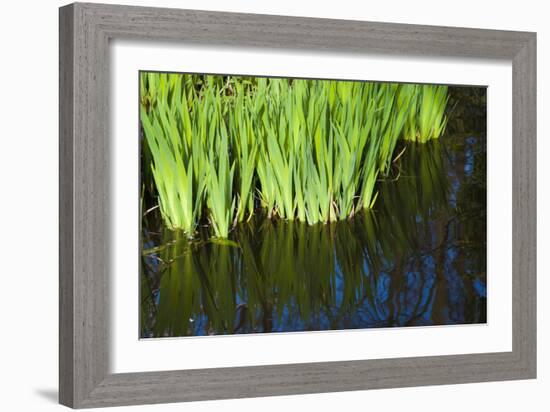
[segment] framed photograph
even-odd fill
[[[75,408],[265,396],[536,378],[536,33],[76,3],[60,8],[60,403]]]

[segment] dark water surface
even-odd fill
[[[374,210],[334,224],[309,226],[305,224],[266,220],[260,216],[234,230],[229,241],[214,242],[203,232],[200,239],[190,242],[183,235],[163,229],[157,209],[149,213],[142,220],[143,254],[141,264],[141,337],[186,336],[264,332],[279,332],[479,323],[486,322],[487,303],[486,280],[486,151],[484,94],[468,93],[453,88],[451,120],[446,134],[438,140],[423,145],[409,144],[396,162],[392,176],[378,183],[379,195]]]

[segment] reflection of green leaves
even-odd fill
[[[430,307],[429,303],[435,293],[444,294],[446,289],[433,290],[433,281],[411,271],[412,263],[422,269],[423,256],[433,256],[434,260],[446,256],[439,247],[447,236],[438,229],[446,222],[440,220],[442,214],[447,217],[449,179],[445,171],[443,151],[436,141],[413,147],[399,162],[402,177],[396,182],[383,182],[379,185],[384,201],[378,203],[375,210],[355,214],[354,219],[329,225],[308,225],[297,222],[274,222],[259,217],[236,227],[229,239],[190,240],[170,235],[163,242],[168,246],[156,250],[163,263],[159,265],[160,281],[158,306],[149,304],[142,310],[142,330],[150,331],[153,336],[184,336],[204,333],[221,334],[338,328],[345,327],[351,316],[365,316],[370,326],[385,326],[411,324]],[[471,282],[485,275],[483,261],[477,261],[474,254],[482,252],[481,248],[474,249],[475,227],[458,221],[464,239],[473,239],[462,247],[471,256],[464,265],[464,278]],[[470,193],[464,192],[463,206],[468,204]],[[401,205],[397,209],[386,203],[386,199]],[[436,225],[436,231],[425,230],[431,225]],[[425,198],[421,190],[427,190],[431,195]],[[414,150],[422,150],[423,155],[413,154]],[[441,173],[424,173],[427,169]],[[409,279],[417,283],[409,285]]]
[[[210,238],[209,241],[210,242],[218,245],[235,247],[239,248],[240,247],[238,243],[228,239],[214,238]]]
[[[430,228],[427,224],[433,217],[434,210],[442,211],[448,209],[448,194],[450,183],[444,164],[444,151],[439,141],[431,141],[424,145],[410,144],[405,155],[400,158],[398,164],[401,170],[401,175],[397,181],[387,181],[380,183],[380,200],[375,208],[376,216],[366,215],[365,222],[367,230],[373,231],[370,227],[376,225],[377,233],[384,233],[384,236],[377,235],[382,254],[388,257],[393,257],[400,254],[399,250],[408,249],[413,249],[430,237]],[[370,253],[372,257],[377,253]]]
[[[200,333],[220,334],[235,333],[234,327],[239,327],[238,332],[270,331],[279,326],[283,319],[304,319],[306,324],[319,322],[319,313],[327,313],[329,325],[338,326],[337,320],[361,304],[362,296],[371,293],[370,276],[377,276],[361,263],[368,253],[358,233],[366,233],[360,225],[361,219],[353,222],[340,222],[335,225],[307,225],[299,222],[277,224],[256,221],[238,227],[233,234],[235,240],[211,239],[206,242],[167,237],[167,247],[158,250],[160,279],[159,292],[160,296],[152,331],[154,336],[185,336]],[[337,277],[342,277],[343,287],[341,294],[337,289]],[[263,239],[257,244],[257,238]]]

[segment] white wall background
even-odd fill
[[[1,309],[0,375],[3,389],[0,399],[1,410],[47,411],[63,409],[57,403],[57,271],[58,137],[57,133],[58,115],[57,79],[58,61],[57,7],[65,3],[57,0],[2,2],[0,75],[0,194],[0,242],[2,291],[0,301]],[[539,376],[537,380],[339,393],[134,407],[116,410],[170,411],[174,410],[197,411],[232,410],[245,411],[315,410],[319,411],[375,409],[416,411],[513,410],[546,411],[550,404],[550,362],[547,354],[550,334],[550,307],[545,299],[549,283],[545,275],[550,273],[550,263],[544,258],[550,242],[550,220],[545,212],[550,206],[547,179],[550,175],[550,162],[541,156],[550,153],[550,143],[546,138],[550,129],[543,116],[550,108],[546,97],[550,94],[548,67],[550,55],[550,28],[544,2],[539,0],[507,1],[479,1],[463,0],[452,2],[414,0],[380,1],[328,0],[280,0],[265,2],[238,0],[137,1],[125,0],[126,4],[348,19],[534,31],[538,32],[538,151],[538,203],[539,216],[538,239]]]

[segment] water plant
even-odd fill
[[[230,161],[227,131],[222,121],[219,130],[219,139],[212,139],[208,153],[206,181],[207,203],[213,230],[216,237],[227,238],[232,223],[236,200],[233,196],[233,180],[235,168],[235,163],[230,164]],[[215,116],[214,119],[220,119]]]
[[[268,218],[305,222],[312,225],[350,218],[360,210],[372,208],[377,198],[376,181],[390,172],[398,138],[423,141],[439,137],[447,123],[444,114],[448,93],[444,87],[365,82],[153,73],[143,72],[140,79],[140,115],[144,138],[143,163],[145,180],[150,169],[163,219],[169,229],[181,229],[190,237],[194,237],[199,222],[209,223],[213,237],[226,238],[237,224],[249,219],[261,208]]]
[[[205,170],[201,167],[202,159],[200,155],[200,143],[192,138],[192,133],[188,126],[187,100],[180,78],[163,74],[141,77],[141,83],[146,85],[150,91],[151,101],[155,101],[155,110],[146,110],[145,105],[141,104],[140,117],[145,137],[145,142],[152,159],[149,166],[157,189],[160,209],[166,225],[172,229],[181,229],[188,233],[193,233],[198,221],[198,217],[202,207]]]
[[[402,102],[403,106],[407,107],[412,103],[411,109],[407,117],[403,139],[423,143],[431,139],[438,139],[443,133],[447,124],[446,109],[448,101],[448,87],[440,85],[408,85],[409,91],[411,95],[411,102]]]
[[[254,131],[255,129],[251,116],[244,114],[251,112],[253,101],[250,96],[245,94],[244,88],[241,83],[236,83],[236,91],[237,99],[235,103],[234,110],[229,112],[230,135],[234,136],[234,154],[236,165],[238,185],[237,193],[236,222],[240,222],[252,216],[254,211],[254,186],[256,163],[258,151],[258,140]]]

